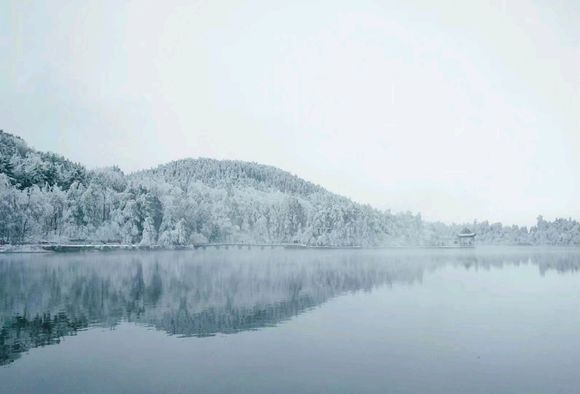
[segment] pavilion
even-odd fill
[[[461,232],[457,234],[458,242],[459,246],[462,247],[473,247],[474,245],[474,239],[476,235],[476,234],[466,227]]]

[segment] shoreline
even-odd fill
[[[317,246],[301,244],[256,244],[234,243],[217,243],[215,244],[198,244],[178,246],[143,245],[123,244],[41,244],[7,245],[0,246],[0,255],[5,254],[43,254],[66,253],[95,252],[132,251],[147,251],[222,250],[368,250],[442,250],[472,250],[502,247],[509,248],[575,248],[579,246],[539,245],[487,245],[465,246],[450,245],[444,246],[381,246],[373,247],[351,246]]]
[[[280,249],[322,249],[326,250],[337,249],[345,250],[358,249],[363,249],[362,247],[354,246],[312,246],[301,244],[266,244],[226,243],[215,243],[213,244],[199,244],[170,246],[152,245],[124,244],[35,244],[13,245],[6,245],[0,246],[0,254],[25,253],[64,253],[87,252],[131,251],[167,251],[190,250],[204,250],[208,249],[221,250],[240,250],[244,249],[249,250]]]

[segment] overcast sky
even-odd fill
[[[580,11],[579,1],[329,1],[49,1],[1,0],[0,5],[0,128],[25,138],[35,149],[52,151],[92,167],[117,164],[127,172],[186,157],[206,157],[248,160],[277,166],[355,200],[383,209],[420,211],[427,220],[466,221],[474,218],[530,225],[539,214],[580,218]]]

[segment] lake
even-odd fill
[[[571,393],[580,392],[580,249],[486,248],[458,250],[245,250],[128,252],[0,255],[0,393],[190,392],[217,393]]]

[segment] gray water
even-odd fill
[[[3,255],[0,264],[0,393],[178,392],[319,393],[580,393],[580,251],[576,249],[520,249],[404,251],[237,251],[129,252],[46,255]]]

